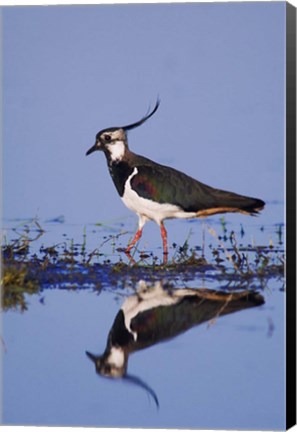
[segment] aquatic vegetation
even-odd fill
[[[34,294],[39,292],[39,285],[32,275],[29,275],[27,271],[26,266],[18,264],[13,265],[8,267],[4,267],[1,281],[2,291],[2,307],[4,310],[12,308],[17,309],[23,311],[27,309],[27,302],[25,296],[27,294]]]
[[[88,245],[88,231],[86,227],[82,227],[81,243],[63,235],[61,241],[53,244],[36,246],[46,231],[35,218],[19,225],[12,231],[17,237],[10,240],[5,239],[2,249],[3,272],[2,277],[2,306],[5,310],[10,307],[26,310],[27,305],[26,296],[47,288],[76,289],[91,289],[99,293],[102,289],[123,288],[131,286],[140,279],[151,281],[166,280],[172,283],[190,283],[199,277],[212,282],[218,282],[227,289],[247,289],[255,284],[263,289],[270,278],[279,278],[282,289],[284,282],[285,257],[281,242],[282,236],[282,225],[277,225],[275,232],[275,241],[270,240],[268,244],[263,246],[243,242],[245,230],[241,224],[240,233],[229,230],[224,218],[220,218],[219,233],[212,227],[206,226],[201,246],[192,246],[193,238],[191,228],[182,246],[174,243],[169,247],[170,255],[168,262],[164,264],[158,251],[148,251],[135,249],[130,257],[125,254],[121,246],[121,237],[128,233],[122,230],[109,234],[105,233],[98,240],[98,246],[94,248]],[[208,241],[214,240],[207,245],[206,236]]]

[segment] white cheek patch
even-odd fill
[[[123,367],[125,360],[123,350],[119,348],[113,347],[110,352],[108,359],[108,364],[111,364],[116,367],[119,368]]]
[[[124,158],[125,150],[125,146],[124,142],[119,140],[120,141],[115,141],[114,143],[106,145],[110,155],[110,157],[113,162],[122,160],[123,156]]]

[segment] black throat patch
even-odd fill
[[[108,164],[110,173],[116,188],[120,196],[122,197],[124,193],[125,184],[128,178],[132,173],[133,171],[133,167],[126,162],[122,161],[117,163],[116,162]]]

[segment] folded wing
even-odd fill
[[[194,179],[172,168],[156,164],[152,165],[141,165],[136,167],[138,172],[131,180],[131,186],[141,197],[161,203],[168,203],[176,205],[185,212],[193,213],[194,211],[199,216],[205,216],[217,213],[232,212],[239,212],[249,214],[256,214],[263,208],[265,204],[262,200],[237,194],[232,192],[216,189]]]

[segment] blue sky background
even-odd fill
[[[158,95],[162,98],[159,110],[147,123],[129,134],[129,143],[132,150],[164,164],[168,164],[212,186],[262,198],[266,201],[283,200],[284,180],[285,2],[269,3],[219,3],[75,6],[3,8],[3,116],[4,216],[9,218],[37,216],[47,218],[63,214],[68,222],[93,222],[129,215],[130,211],[123,206],[110,179],[103,154],[97,153],[85,158],[85,152],[94,142],[95,135],[100,129],[135,122],[146,113],[149,105],[153,106]]]

